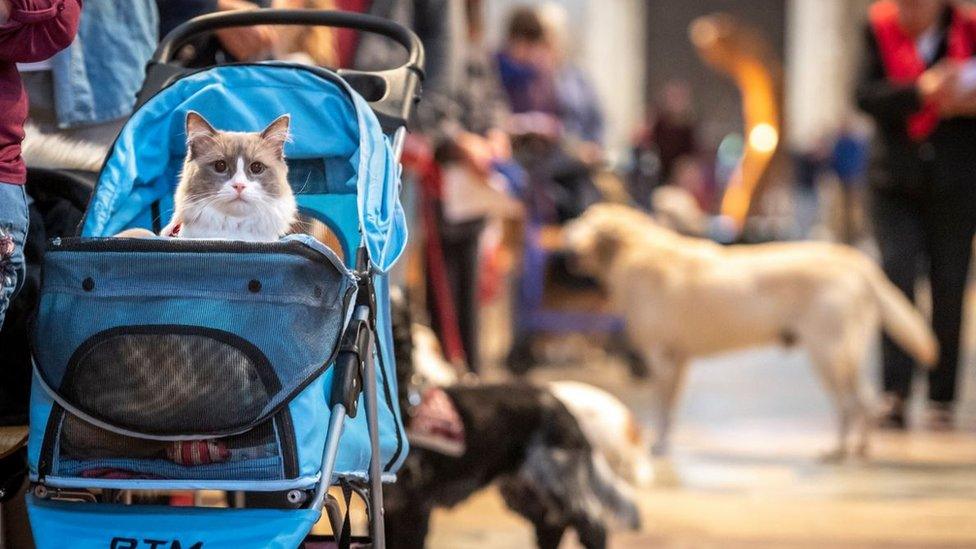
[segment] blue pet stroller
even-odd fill
[[[150,64],[137,111],[125,125],[101,171],[79,237],[52,240],[47,251],[35,329],[29,448],[31,489],[27,504],[37,547],[186,549],[298,547],[326,508],[336,536],[348,542],[348,520],[328,488],[340,484],[346,497],[357,491],[367,504],[373,547],[383,547],[382,481],[391,481],[408,453],[397,401],[387,273],[405,247],[406,227],[399,199],[399,152],[422,79],[423,51],[417,36],[396,24],[373,17],[325,11],[259,10],[200,17],[178,28],[164,39]],[[342,244],[336,252],[309,237],[291,236],[274,243],[108,238],[127,228],[158,228],[172,214],[174,189],[185,152],[184,120],[188,110],[199,111],[220,130],[257,131],[285,112],[291,114],[293,140],[285,146],[290,178],[302,213],[327,225]],[[175,50],[195,36],[221,28],[259,24],[321,25],[351,28],[386,36],[407,48],[408,61],[399,68],[377,72],[339,71],[282,63],[231,64],[190,72],[171,63]],[[262,495],[262,508],[177,507],[131,503],[133,495],[144,491],[213,490]]]

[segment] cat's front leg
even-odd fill
[[[115,235],[115,237],[120,238],[155,238],[158,236],[150,231],[145,229],[139,228],[134,228],[125,230]]]

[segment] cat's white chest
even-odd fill
[[[231,216],[211,208],[207,208],[192,220],[186,221],[180,229],[179,236],[183,238],[216,239],[267,242],[277,240],[284,231],[282,227],[282,220],[276,216],[262,215],[255,215],[243,217]]]

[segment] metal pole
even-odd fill
[[[392,150],[395,159],[400,160],[404,146],[407,132],[405,127],[401,126],[395,130],[392,140]]]
[[[367,356],[364,375],[364,384],[365,401],[371,448],[371,452],[369,472],[371,506],[372,510],[371,525],[371,536],[374,549],[385,549],[385,528],[382,485],[381,456],[380,456],[378,410],[377,380],[372,351]],[[372,348],[377,353],[382,352],[376,337],[374,333],[374,344]]]
[[[311,504],[312,508],[321,511],[324,505],[325,498],[331,485],[338,451],[339,442],[342,432],[346,415],[346,410],[344,405],[340,403],[332,407],[325,447],[323,451],[323,464],[319,481]]]

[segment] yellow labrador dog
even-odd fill
[[[923,364],[930,367],[937,361],[938,345],[926,321],[868,257],[852,248],[828,243],[801,242],[723,247],[710,241],[679,235],[658,225],[647,215],[623,205],[597,204],[567,226],[565,240],[580,269],[598,277],[608,289],[613,308],[624,316],[630,342],[654,368],[660,390],[660,423],[654,452],[666,452],[672,413],[690,359],[733,350],[771,344],[797,345],[806,350],[836,405],[840,417],[838,447],[827,457],[844,458],[852,449],[860,455],[866,452],[872,416],[857,373],[880,324],[894,340]],[[849,445],[850,434],[856,425],[858,437],[853,447]]]

